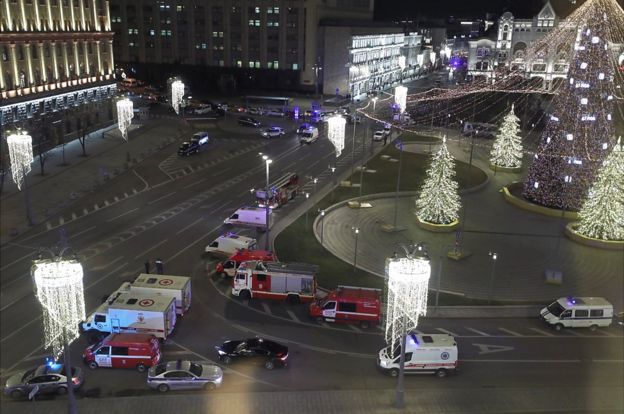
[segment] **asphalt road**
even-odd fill
[[[232,365],[226,369],[224,385],[218,392],[239,391],[369,389],[392,389],[396,381],[379,373],[374,364],[375,353],[385,345],[381,329],[362,330],[348,325],[318,325],[307,318],[305,305],[292,306],[270,301],[242,302],[228,294],[228,283],[212,274],[216,260],[203,254],[204,246],[225,230],[221,222],[231,211],[253,201],[250,188],[265,184],[264,167],[257,153],[261,151],[272,157],[271,177],[293,170],[300,174],[305,191],[312,192],[333,181],[329,164],[336,165],[333,148],[325,136],[311,145],[300,145],[293,132],[295,124],[283,119],[266,119],[267,123],[286,126],[289,133],[282,137],[266,141],[250,129],[238,127],[230,115],[227,121],[208,129],[212,140],[201,154],[183,159],[177,159],[175,144],[167,147],[144,162],[131,174],[125,174],[109,184],[117,189],[132,188],[140,179],[145,190],[127,199],[67,224],[64,228],[67,241],[81,256],[85,272],[85,295],[88,313],[98,305],[102,296],[111,292],[143,270],[144,260],[159,257],[164,260],[165,273],[191,276],[193,280],[193,304],[191,310],[177,325],[175,335],[164,344],[166,359],[216,360],[214,346],[225,340],[257,335],[274,338],[290,346],[289,368],[267,371],[260,366]],[[424,318],[419,327],[422,332],[449,333],[455,335],[460,348],[461,372],[444,380],[426,376],[411,378],[405,382],[409,390],[497,387],[552,387],[555,394],[565,393],[565,385],[600,384],[613,389],[615,399],[624,385],[623,375],[624,331],[615,327],[594,332],[581,330],[556,333],[534,319],[445,320]],[[0,374],[4,380],[10,374],[42,362],[46,354],[41,347],[42,330],[40,305],[33,295],[29,271],[30,263],[40,246],[54,246],[59,240],[59,233],[41,226],[2,248],[0,315]],[[84,392],[98,392],[100,396],[153,395],[144,384],[144,373],[101,369],[87,372]],[[345,151],[338,164],[338,172],[350,169],[351,130],[347,129]],[[72,345],[72,359],[78,366],[86,342],[82,338]],[[275,212],[277,221],[305,199],[301,196],[291,204]],[[367,127],[363,125],[356,128],[356,139],[360,141]],[[244,234],[262,237],[252,229],[238,229]],[[321,177],[316,189],[310,177]],[[2,405],[24,404],[3,399]]]

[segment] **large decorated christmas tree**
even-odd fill
[[[578,210],[587,196],[589,188],[595,178],[596,172],[606,156],[607,149],[612,147],[613,131],[614,88],[613,69],[607,38],[609,26],[618,23],[609,19],[609,15],[602,6],[604,2],[594,2],[596,6],[592,10],[592,14],[579,25],[577,38],[566,81],[559,89],[552,102],[553,109],[541,138],[540,146],[528,173],[524,188],[524,197],[538,204],[557,209]]]
[[[624,240],[624,149],[619,138],[618,141],[598,172],[596,181],[589,192],[587,199],[579,213],[580,221],[576,229],[577,232],[588,237],[605,240]]]
[[[514,107],[512,103],[511,111],[505,117],[500,127],[495,141],[492,148],[490,160],[493,166],[508,168],[517,168],[521,167],[523,155],[523,149],[520,135],[519,134],[519,119],[514,112]]]
[[[416,214],[419,220],[423,222],[435,224],[450,224],[458,220],[459,210],[461,206],[458,191],[458,184],[454,179],[455,174],[454,165],[454,161],[448,150],[446,143],[446,138],[444,138],[440,149],[433,157],[431,165],[427,172],[427,176],[423,184],[419,198],[416,201]]]

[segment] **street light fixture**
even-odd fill
[[[493,284],[495,276],[495,269],[496,263],[498,256],[499,255],[495,252],[489,251],[489,255],[492,259],[492,267],[489,285],[488,294],[488,304],[491,304],[492,296]]]
[[[355,238],[354,256],[353,267],[353,271],[355,274],[356,270],[357,258],[358,240],[358,236],[360,231],[358,227],[352,227],[353,232],[354,230]]]
[[[269,206],[271,197],[270,196],[269,171],[269,167],[272,161],[267,155],[262,155],[262,159],[265,161],[266,169],[266,187],[265,202],[266,224],[266,233],[265,246],[265,250],[270,250],[270,239],[269,235],[270,229],[270,220],[269,222],[270,207]]]
[[[323,248],[324,229],[324,223],[325,211],[323,208],[321,211],[320,209],[321,221],[321,244]]]
[[[305,227],[307,230],[308,222],[308,217],[309,207],[307,207],[307,202],[309,198],[310,194],[307,192],[305,193],[306,203],[306,208],[305,223]]]

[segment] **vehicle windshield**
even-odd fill
[[[237,345],[235,350],[236,352],[240,352],[246,349],[247,344],[245,342],[241,342],[241,343]]]
[[[166,364],[159,364],[154,367],[155,368],[154,373],[155,371],[155,375],[159,375],[166,371]]]
[[[565,309],[556,301],[551,304],[547,306],[548,311],[552,314],[558,318]]]
[[[36,369],[33,369],[26,371],[22,378],[22,382],[25,382],[31,378],[32,378]]]
[[[195,375],[196,376],[201,376],[202,372],[202,366],[198,364],[194,363],[190,363],[190,366],[189,371]]]
[[[185,148],[189,147],[190,144],[188,143],[184,143],[182,144],[181,144],[179,148],[182,149],[187,149]]]

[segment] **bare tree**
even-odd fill
[[[77,127],[78,133],[78,139],[80,144],[82,148],[82,156],[87,157],[86,148],[86,140],[88,135],[92,128],[91,114],[88,108],[85,107],[79,111],[75,112],[74,116],[76,120]]]
[[[40,167],[40,175],[43,176],[45,175],[45,164],[49,156],[48,150],[52,147],[51,132],[51,128],[48,117],[46,115],[42,115],[40,118],[33,137],[36,143],[38,155],[38,159]]]

